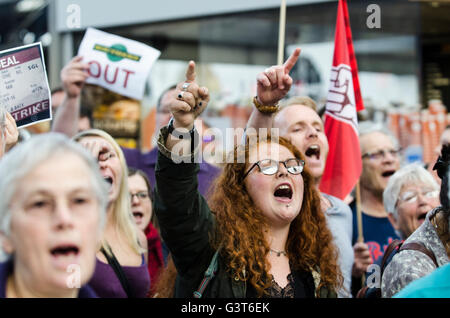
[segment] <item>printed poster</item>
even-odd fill
[[[52,119],[51,106],[51,93],[49,87],[41,43],[34,43],[34,44],[18,47],[0,52],[0,99],[1,103],[14,118],[18,127],[26,127],[41,122],[47,121]]]
[[[92,28],[88,28],[82,41],[79,48],[78,55],[83,57],[83,62],[90,65],[89,76],[86,83],[98,85],[117,93],[138,100],[142,100],[144,93],[146,82],[152,66],[159,56],[161,52],[149,46],[139,42],[108,33]]]

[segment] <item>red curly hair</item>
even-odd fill
[[[226,261],[227,270],[232,277],[244,281],[248,281],[255,289],[259,297],[266,295],[268,289],[271,285],[270,264],[267,258],[270,248],[264,234],[268,227],[267,221],[263,214],[258,210],[250,197],[244,184],[243,177],[249,165],[249,153],[251,149],[248,141],[245,147],[241,146],[236,147],[233,153],[233,163],[226,164],[222,173],[216,181],[212,189],[209,204],[216,217],[216,226],[212,236],[212,244],[214,248],[221,248],[221,255]],[[337,252],[332,240],[332,236],[321,208],[320,196],[315,187],[313,178],[305,165],[302,175],[304,182],[304,192],[301,210],[297,217],[292,221],[288,236],[286,248],[291,266],[291,270],[300,270],[309,271],[313,269],[320,273],[321,282],[315,291],[317,295],[323,286],[336,293],[342,284],[342,277],[337,262]],[[279,144],[292,152],[296,158],[304,160],[303,155],[286,139],[279,137]],[[245,158],[245,163],[238,163],[238,158]],[[270,137],[263,142],[273,142]],[[259,145],[263,141],[258,141],[253,148]]]

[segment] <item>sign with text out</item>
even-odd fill
[[[117,93],[138,100],[142,100],[148,75],[152,66],[159,56],[161,52],[149,46],[139,42],[115,35],[104,32],[93,28],[88,28],[80,45],[78,55],[83,57],[83,62],[90,65],[89,73],[90,77],[87,79],[87,83],[98,85]]]

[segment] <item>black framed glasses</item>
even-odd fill
[[[363,155],[362,154],[362,158],[368,158],[372,160],[378,160],[383,159],[389,154],[393,157],[398,157],[403,149],[399,148],[397,149],[384,149],[374,152],[368,152]]]
[[[132,193],[130,191],[130,201],[133,201],[134,197],[136,196],[140,201],[145,200],[149,198],[149,193],[146,191],[140,191],[142,192]]]
[[[255,166],[258,166],[260,172],[266,175],[272,175],[278,172],[280,163],[284,165],[287,171],[292,174],[296,175],[300,174],[303,170],[306,161],[295,158],[292,158],[285,161],[278,161],[271,159],[267,159],[261,160],[253,164],[248,171],[244,174],[243,180],[250,173]]]

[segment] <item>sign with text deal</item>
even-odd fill
[[[104,32],[93,28],[88,28],[82,41],[79,48],[78,55],[83,57],[83,62],[89,64],[89,77],[86,82],[92,84],[98,85],[125,96],[139,100],[143,98],[146,83],[148,75],[152,66],[159,56],[161,52],[149,46],[139,42]]]

